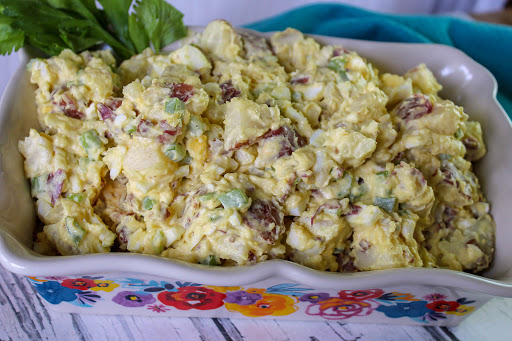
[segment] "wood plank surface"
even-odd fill
[[[0,340],[81,340],[85,341],[148,340],[156,341],[163,340],[209,340],[280,341],[290,340],[297,341],[335,340],[507,340],[512,340],[512,299],[494,299],[467,318],[462,324],[454,328],[365,324],[355,324],[336,322],[307,322],[246,319],[171,318],[165,317],[123,316],[65,314],[46,309],[32,287],[24,277],[15,275],[0,267]]]

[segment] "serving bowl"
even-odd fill
[[[440,95],[462,106],[472,119],[481,122],[488,153],[474,168],[491,205],[491,212],[497,224],[496,252],[491,267],[479,275],[443,269],[409,268],[352,273],[330,273],[318,271],[284,260],[274,260],[249,266],[223,268],[194,264],[142,254],[117,253],[51,257],[36,254],[31,249],[36,218],[28,183],[24,177],[22,156],[18,151],[18,141],[28,135],[30,128],[38,128],[33,86],[25,66],[32,55],[26,51],[20,54],[22,62],[10,81],[0,103],[0,263],[11,272],[27,276],[36,291],[51,308],[64,312],[214,317],[237,317],[312,320],[346,320],[354,322],[444,325],[454,325],[493,296],[512,297],[512,228],[507,211],[512,205],[512,180],[509,173],[512,168],[512,151],[504,146],[512,146],[512,123],[496,99],[497,83],[488,71],[459,50],[448,46],[427,44],[382,43],[321,36],[311,36],[321,43],[340,45],[356,51],[383,71],[401,74],[420,63],[425,63],[444,87]],[[267,37],[271,34],[252,33]]]

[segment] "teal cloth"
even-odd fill
[[[478,22],[447,16],[412,16],[380,14],[345,5],[319,4],[299,8],[274,17],[250,24],[244,27],[264,32],[283,30],[289,27],[295,28],[305,33],[378,41],[394,42],[435,43],[453,46],[461,50],[488,69],[498,81],[498,100],[512,119],[512,27]]]

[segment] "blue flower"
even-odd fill
[[[76,300],[77,298],[76,294],[81,292],[80,290],[68,288],[63,286],[57,281],[48,281],[35,285],[36,291],[47,301],[52,304],[58,304],[64,301],[68,302]]]
[[[407,303],[399,303],[395,305],[383,305],[379,306],[376,310],[382,312],[388,317],[392,318],[409,317],[421,317],[428,313],[433,313],[434,311],[426,307],[427,301],[414,301]]]

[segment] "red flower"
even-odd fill
[[[432,302],[426,305],[426,307],[437,312],[441,312],[454,311],[460,306],[460,303],[453,301],[447,301],[441,300],[443,301],[438,301]]]
[[[223,305],[223,299],[227,296],[223,293],[220,293],[210,289],[202,287],[191,286],[178,288],[178,292],[171,292],[165,291],[158,294],[158,300],[164,304],[169,306],[173,306],[178,309],[183,310],[195,309],[204,310],[208,310],[215,309]]]
[[[361,301],[369,299],[377,298],[383,295],[384,291],[380,289],[369,289],[367,290],[342,290],[338,293],[340,298],[357,301]]]
[[[66,279],[61,282],[61,285],[68,288],[82,290],[86,290],[93,287],[95,287],[98,285],[93,280],[85,278],[79,278],[75,279]]]

